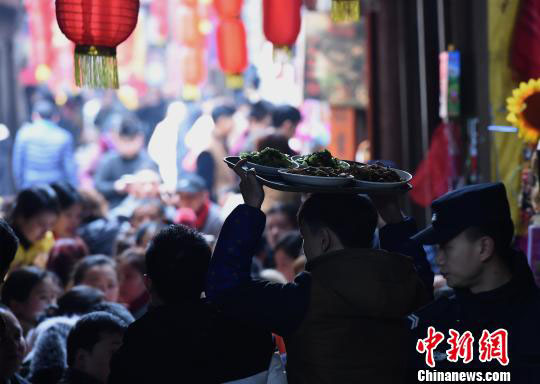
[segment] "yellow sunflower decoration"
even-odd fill
[[[507,99],[507,108],[509,112],[507,120],[518,128],[520,138],[527,142],[536,144],[540,137],[540,79],[532,79],[527,82],[522,82],[519,87],[513,90],[512,96]]]

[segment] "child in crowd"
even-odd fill
[[[46,263],[49,251],[54,246],[54,239],[52,230],[58,218],[59,212],[59,206],[56,194],[54,190],[47,186],[25,189],[18,194],[12,211],[8,221],[15,232],[19,240],[19,247],[14,261],[11,266],[11,269],[21,266],[31,265],[34,264],[44,268]]]
[[[93,255],[85,258],[78,262],[75,268],[73,276],[73,285],[87,285],[101,290],[105,294],[105,298],[107,301],[118,302],[119,290],[118,277],[116,269],[116,262],[112,259],[103,255]]]
[[[146,273],[145,256],[143,250],[139,248],[132,248],[127,250],[117,259],[118,265],[118,269],[120,280],[120,302],[127,304],[128,308],[135,318],[137,319],[146,313],[150,299],[150,297],[144,282],[144,276]]]
[[[49,306],[55,305],[60,292],[56,276],[52,273],[32,266],[18,269],[10,273],[3,287],[1,296],[3,304],[7,306],[15,315],[21,324],[25,335],[36,326],[40,317],[44,315]]]

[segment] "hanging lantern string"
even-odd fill
[[[337,22],[358,21],[360,18],[360,0],[332,0],[331,15],[333,21]]]
[[[118,88],[119,84],[117,68],[116,47],[108,47],[88,45],[77,45],[75,48],[75,80],[77,86],[87,86],[95,88],[103,87]]]

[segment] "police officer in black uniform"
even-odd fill
[[[409,317],[410,326],[412,330],[411,359],[411,383],[427,378],[424,370],[443,372],[510,372],[512,383],[540,383],[540,294],[524,254],[511,248],[514,230],[505,188],[502,183],[471,185],[449,193],[432,202],[433,217],[431,226],[412,238],[424,244],[439,244],[437,262],[448,284],[454,291],[453,296],[435,301]],[[454,330],[462,337],[468,330],[474,338],[472,345],[472,362],[465,363],[463,357],[452,363],[450,330]],[[426,364],[426,341],[434,341],[427,338],[430,325],[437,332],[443,333],[445,338],[433,351],[435,368]],[[502,337],[494,337],[496,331],[507,331],[507,346]],[[479,359],[489,357],[493,360],[484,362]],[[424,354],[416,351],[417,345]],[[504,357],[508,358],[507,366]]]

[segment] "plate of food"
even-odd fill
[[[279,174],[281,175],[282,179],[291,184],[296,185],[321,186],[328,187],[340,187],[349,185],[353,182],[354,178],[350,175],[330,167],[305,167],[303,168],[299,168],[284,170],[279,170]]]
[[[355,186],[365,188],[372,190],[389,189],[395,189],[407,184],[411,181],[412,175],[405,171],[386,167],[380,163],[369,165],[357,163],[353,163],[347,171],[347,173],[353,177]]]
[[[240,153],[240,159],[248,159],[245,168],[254,168],[257,173],[262,175],[279,177],[278,169],[294,169],[299,167],[299,165],[289,157],[291,156],[282,153],[278,150],[267,147],[261,151],[249,152]]]
[[[346,162],[336,158],[332,156],[331,152],[327,150],[322,151],[307,155],[303,155],[293,156],[292,159],[294,161],[301,167],[328,167],[336,169],[347,169],[351,166]]]

